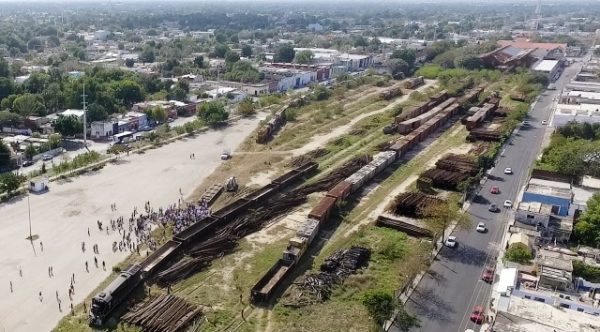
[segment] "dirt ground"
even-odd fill
[[[95,224],[97,220],[104,221],[106,225],[110,219],[122,216],[127,219],[135,206],[141,208],[148,199],[154,208],[176,203],[182,191],[184,197],[193,192],[197,185],[223,162],[218,158],[224,148],[234,148],[256,127],[260,118],[241,120],[222,130],[213,130],[139,154],[133,154],[122,159],[119,165],[109,164],[101,170],[63,181],[51,183],[49,192],[43,194],[17,198],[0,205],[0,251],[4,253],[0,258],[0,283],[4,300],[0,302],[0,331],[22,332],[51,330],[62,317],[67,314],[70,303],[67,292],[72,274],[75,273],[75,294],[73,304],[79,303],[109,275],[112,267],[128,256],[127,252],[112,252],[111,244],[120,238],[120,234],[100,232]],[[28,216],[28,202],[31,207],[31,218],[32,232],[38,238],[33,243],[24,239],[29,235]],[[107,264],[106,270],[93,266],[94,256]],[[94,255],[91,249],[93,244],[98,244],[100,255]],[[48,270],[52,265],[55,276],[49,277]],[[116,203],[117,211],[110,211],[111,203]],[[62,313],[59,309],[56,293],[61,300]],[[87,250],[83,253],[81,249],[82,242],[86,243]],[[91,268],[89,274],[85,269],[86,260]],[[190,159],[190,153],[195,153],[196,159]],[[12,282],[13,288],[11,293],[9,286]],[[43,295],[40,301],[39,292]]]

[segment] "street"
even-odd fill
[[[477,331],[479,327],[468,318],[474,306],[479,305],[485,308],[489,306],[491,286],[480,279],[483,269],[486,265],[495,265],[496,258],[499,254],[499,243],[504,235],[507,223],[512,217],[512,210],[502,207],[505,200],[511,200],[515,205],[518,201],[517,196],[528,177],[529,171],[540,151],[546,132],[546,126],[541,124],[541,120],[548,120],[552,112],[553,100],[581,67],[581,63],[576,63],[565,69],[564,74],[556,81],[557,91],[543,91],[527,118],[529,125],[522,125],[503,148],[494,168],[490,170],[487,181],[483,184],[480,191],[467,210],[472,219],[473,230],[457,230],[452,233],[457,237],[458,244],[456,248],[442,248],[432,265],[406,303],[407,311],[418,316],[421,326],[413,331],[433,332],[448,331],[463,331],[469,328]],[[477,233],[474,226],[483,221],[489,230],[485,233]],[[495,213],[488,211],[489,205],[493,203],[499,207],[500,211]],[[500,190],[500,194],[490,194],[491,186],[497,186]],[[506,167],[512,168],[513,174],[503,174]],[[398,331],[394,326],[389,331]]]

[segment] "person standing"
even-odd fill
[[[12,281],[9,281],[10,287],[10,292],[13,293],[13,286]]]
[[[43,244],[40,240],[40,246],[42,253],[43,251]]]

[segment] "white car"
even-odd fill
[[[542,125],[546,125],[547,124],[547,120],[542,120],[541,123]]]
[[[505,174],[511,174],[513,173],[512,168],[508,167],[509,168],[505,168],[504,173]]]
[[[484,233],[487,231],[485,224],[483,222],[479,222],[477,225],[476,230],[477,232]]]
[[[506,208],[511,208],[513,204],[511,200],[505,200],[503,206]]]
[[[456,247],[457,245],[456,237],[454,236],[449,236],[446,240],[444,244],[445,244],[445,246],[452,248]]]

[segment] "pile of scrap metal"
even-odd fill
[[[194,305],[189,303],[183,299],[172,295],[160,295],[160,296],[149,299],[137,305],[128,313],[124,315],[122,319],[127,323],[141,327],[143,331],[160,332],[175,332],[184,330],[187,327],[196,319],[203,314],[201,309]]]
[[[297,167],[307,162],[313,161],[318,158],[319,158],[328,154],[330,152],[326,149],[322,148],[318,148],[318,149],[313,150],[292,159],[286,166],[289,167]]]
[[[360,269],[367,266],[371,253],[369,249],[361,247],[354,246],[349,249],[336,251],[330,256],[325,261],[320,267],[320,272],[307,274],[301,277],[293,285],[285,296],[282,302],[285,306],[299,307],[328,300],[336,285],[342,284],[347,277],[355,273]]]
[[[421,218],[426,216],[427,209],[433,206],[443,203],[443,200],[434,196],[424,194],[417,192],[408,192],[406,193],[401,193],[395,197],[389,209],[394,214],[403,216]]]

